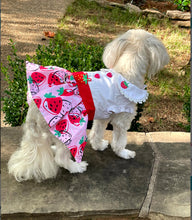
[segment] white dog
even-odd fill
[[[81,173],[87,170],[87,162],[83,161],[79,163],[76,162],[71,159],[71,154],[68,148],[60,141],[56,137],[50,133],[49,129],[46,123],[34,102],[32,102],[29,108],[25,124],[24,125],[24,133],[20,148],[14,152],[9,161],[8,164],[9,173],[13,174],[17,181],[29,180],[34,178],[38,181],[56,177],[59,167],[63,167],[71,173]],[[103,62],[107,68],[122,75],[126,80],[140,89],[144,88],[145,74],[150,78],[163,68],[169,61],[169,56],[162,42],[153,35],[143,30],[130,30],[125,33],[114,40],[106,46],[103,55]],[[105,129],[109,121],[113,126],[113,138],[111,144],[111,146],[116,155],[125,159],[135,158],[135,152],[125,149],[127,141],[127,131],[130,127],[132,121],[136,114],[136,103],[132,102],[131,101],[133,110],[132,112],[111,113],[108,118],[98,120],[94,120],[93,126],[89,135],[89,139],[93,149],[102,151],[107,148],[109,142],[103,139]],[[50,147],[54,144],[54,148]]]

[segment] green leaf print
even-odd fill
[[[58,95],[62,95],[64,91],[64,88],[62,86],[58,91],[57,89]]]
[[[46,93],[44,96],[44,97],[49,98],[55,98],[57,96],[53,96],[52,93]]]
[[[81,127],[83,124],[84,123],[86,122],[83,117],[82,119],[81,117],[80,122]]]
[[[29,75],[28,80],[31,85],[33,82],[33,80],[31,76],[30,77]]]
[[[54,129],[55,133],[55,137],[56,136],[60,137],[61,135],[61,133],[59,131],[55,130]]]

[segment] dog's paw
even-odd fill
[[[92,148],[95,150],[104,151],[108,146],[109,142],[106,140],[102,139],[99,143],[90,143],[92,144]]]
[[[120,151],[116,154],[120,157],[126,159],[130,159],[135,157],[136,155],[135,151],[131,151],[127,149],[124,149]]]
[[[88,163],[85,161],[83,161],[79,163],[75,162],[74,161],[73,165],[70,166],[69,171],[71,173],[82,173],[86,171],[87,169]]]

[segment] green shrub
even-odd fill
[[[140,118],[142,115],[144,104],[145,103],[139,104],[138,102],[137,107],[137,114],[133,120],[131,124],[131,126],[129,130],[130,131],[142,131],[142,125],[138,122]]]
[[[102,61],[102,59],[103,47],[99,46],[95,46],[89,45],[83,43],[78,45],[69,43],[64,40],[62,34],[58,33],[55,38],[54,41],[50,41],[49,45],[47,47],[39,45],[37,51],[36,49],[36,54],[33,59],[35,63],[39,63],[43,66],[50,65],[58,66],[64,68],[65,68],[72,72],[82,70],[90,71],[94,71],[105,67]]]
[[[184,102],[183,107],[183,111],[185,115],[186,119],[187,117],[188,125],[186,126],[186,130],[189,131],[190,131],[190,118],[191,106],[190,97],[191,99],[190,92],[190,86],[185,86],[184,89],[184,94],[183,98]]]
[[[8,56],[7,60],[8,60],[9,69],[1,64],[1,70],[4,75],[6,80],[8,84],[8,88],[5,91],[6,96],[2,98],[3,104],[3,105],[2,109],[5,114],[5,120],[6,124],[10,124],[12,126],[17,126],[22,124],[25,118],[27,112],[28,106],[27,102],[26,101],[26,97],[27,89],[25,67],[25,61],[19,58],[16,53],[15,45],[12,40],[10,44],[12,48],[13,57],[9,56]],[[13,72],[14,73],[12,78],[11,76]]]
[[[190,0],[174,0],[174,2],[177,6],[177,9],[184,11],[189,11],[190,10],[190,6],[191,2]]]
[[[36,55],[32,57],[26,56],[26,60],[32,62],[37,63],[43,66],[51,65],[65,68],[72,72],[77,71],[83,70],[90,71],[95,71],[105,67],[101,59],[103,51],[103,47],[99,46],[93,46],[85,44],[75,45],[69,43],[64,41],[62,35],[58,34],[54,40],[51,40],[48,46],[41,46],[39,45],[36,51]],[[27,88],[27,81],[26,76],[25,61],[19,58],[16,53],[15,45],[12,40],[10,44],[12,48],[13,57],[8,56],[8,64],[10,68],[1,65],[1,69],[5,76],[5,80],[6,80],[8,84],[8,88],[5,90],[6,96],[2,98],[4,102],[2,109],[5,114],[5,122],[13,126],[20,126],[24,122],[27,112],[28,106],[26,98]],[[138,112],[136,117],[131,126],[130,130],[134,131],[138,130],[140,124],[137,122],[141,116],[143,105],[139,105]],[[9,76],[13,73],[13,78]]]

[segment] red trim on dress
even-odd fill
[[[88,78],[88,74],[83,72],[74,72],[73,75],[77,84],[79,91],[79,93],[82,99],[83,103],[84,104],[87,111],[88,116],[88,120],[93,120],[95,113],[95,108],[91,92],[88,81],[92,81],[90,80],[92,79]]]

